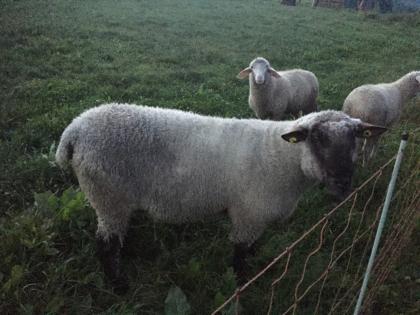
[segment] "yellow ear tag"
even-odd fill
[[[372,134],[371,130],[367,129],[363,131],[363,137],[368,138],[372,136]]]
[[[290,143],[296,143],[297,142],[297,138],[295,137],[290,137],[289,140]]]

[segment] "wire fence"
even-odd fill
[[[266,308],[260,313],[273,314],[297,314],[301,313],[324,314],[352,314],[362,282],[364,273],[383,205],[384,187],[387,183],[387,176],[396,158],[395,155],[379,168],[366,180],[361,184],[343,201],[327,213],[317,222],[286,248],[246,283],[241,286],[212,313],[212,315],[226,313],[233,308],[234,314],[241,314],[241,303],[246,300],[248,291],[263,277],[270,277],[270,285],[264,288],[267,297],[264,302]],[[373,273],[363,305],[363,310],[367,310],[374,300],[375,295],[387,278],[404,247],[409,241],[419,215],[420,201],[420,192],[417,188],[419,183],[420,165],[416,148],[412,148],[405,158],[404,165],[404,172],[401,176],[392,200],[392,211],[381,244],[380,251],[373,266]]]

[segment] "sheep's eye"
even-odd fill
[[[368,138],[372,136],[372,131],[367,129],[363,131],[363,137]]]

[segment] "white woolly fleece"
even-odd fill
[[[249,76],[249,104],[258,118],[276,120],[282,120],[289,114],[298,117],[300,113],[306,114],[317,111],[316,99],[319,91],[319,85],[317,77],[310,71],[299,69],[294,69],[283,71],[277,71],[280,77],[274,77],[267,72],[265,76],[265,83],[261,85],[255,83],[252,72]],[[259,57],[252,61],[250,65],[257,61],[265,60],[268,65],[270,64],[263,58]]]
[[[369,123],[389,128],[399,121],[402,111],[403,105],[410,99],[416,96],[420,91],[420,81],[416,78],[420,78],[420,71],[414,71],[405,75],[396,81],[389,83],[371,84],[363,85],[354,89],[347,97],[344,102],[342,110],[350,116],[357,118]],[[372,157],[376,148],[380,136],[366,140],[364,151],[365,149],[366,159]]]
[[[72,121],[63,133],[56,154],[57,163],[62,166],[70,163],[76,174],[81,188],[96,211],[98,218],[98,234],[105,238],[115,233],[123,240],[131,212],[137,209],[147,211],[154,219],[176,223],[194,221],[227,211],[232,223],[231,241],[252,244],[263,231],[267,224],[276,219],[285,219],[292,214],[302,193],[309,184],[320,180],[321,172],[317,161],[312,157],[305,141],[294,145],[282,139],[282,135],[302,125],[308,128],[320,121],[344,121],[349,125],[356,123],[342,112],[330,111],[314,113],[295,121],[276,122],[253,119],[227,119],[202,116],[182,111],[123,104],[106,104],[86,111]]]

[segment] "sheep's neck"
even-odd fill
[[[272,97],[272,86],[273,84],[271,79],[267,78],[264,84],[256,84],[253,79],[254,78],[250,78],[251,84],[251,88],[250,92],[252,96],[257,104],[264,105],[269,104],[269,101]]]
[[[277,178],[280,180],[279,189],[283,189],[286,181],[288,187],[295,187],[291,190],[296,191],[298,196],[315,182],[307,177],[304,173],[301,167],[301,163],[303,156],[302,146],[298,145],[291,145],[285,142],[285,140],[280,136],[285,133],[291,125],[291,122],[281,122],[285,126],[281,128],[276,127],[277,122],[273,122],[273,126],[268,129],[264,141],[266,152],[268,152],[268,160],[262,162],[265,164],[270,166],[268,170],[271,174],[275,170],[279,171]],[[286,173],[282,172],[287,169]]]

